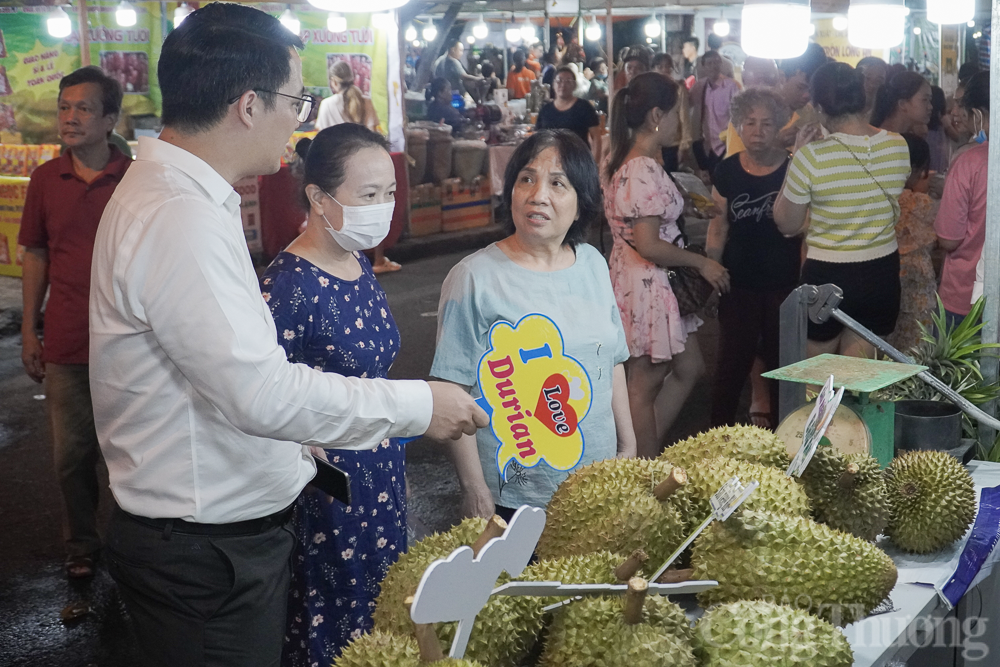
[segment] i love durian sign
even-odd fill
[[[479,362],[478,379],[483,399],[489,406],[491,428],[499,443],[496,453],[497,469],[506,482],[508,466],[512,460],[527,469],[544,463],[557,470],[570,470],[582,460],[585,444],[580,425],[589,412],[592,400],[592,381],[583,365],[565,352],[563,335],[553,320],[539,312],[523,316],[515,325],[505,321],[494,322],[489,332],[489,347]]]

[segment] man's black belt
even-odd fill
[[[197,523],[178,519],[150,518],[134,515],[121,510],[130,519],[144,526],[163,532],[165,539],[169,539],[171,533],[202,536],[241,536],[259,534],[285,524],[291,519],[294,505],[290,506],[276,513],[260,518],[228,523],[216,524]]]

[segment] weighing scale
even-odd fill
[[[846,393],[824,437],[834,447],[847,454],[865,452],[877,459],[881,467],[887,466],[894,456],[894,403],[890,401],[870,401],[870,394],[927,370],[925,366],[888,361],[882,361],[829,354],[824,354],[762,374],[766,378],[803,384],[820,386],[833,374],[834,388],[845,387]],[[791,457],[801,445],[805,423],[813,406],[807,403],[786,416],[780,423],[776,433],[787,445]]]

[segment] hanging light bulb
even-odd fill
[[[185,3],[181,3],[174,11],[173,16],[173,20],[174,28],[176,29],[188,15],[192,13],[192,8]]]
[[[978,32],[973,33],[972,37],[977,40],[981,38],[982,36],[982,32],[976,31]]]
[[[467,44],[471,46],[475,44],[476,43],[476,39],[474,35],[470,34],[466,36],[466,40]]]
[[[404,35],[404,39],[409,42],[411,42],[417,39],[417,30],[411,23],[406,29]]]
[[[912,30],[913,34],[915,35],[919,35],[922,33],[922,29],[918,26],[914,26]]]
[[[423,40],[427,42],[432,42],[436,39],[438,32],[433,22],[429,22],[427,26],[423,28],[422,33]]]
[[[594,16],[592,14],[585,28],[585,38],[591,41],[597,41],[601,39],[602,31],[601,27]]]
[[[967,25],[968,28],[973,28],[977,25],[976,24],[975,20],[969,20],[966,25]]]
[[[483,15],[481,13],[479,22],[472,27],[472,33],[476,39],[481,40],[485,39],[489,34],[489,28],[485,22]]]
[[[363,3],[359,3],[353,0],[308,0],[309,4],[319,9],[332,12],[347,13],[373,13],[384,12],[396,9],[406,4],[409,0],[367,0]]]
[[[137,17],[135,9],[131,4],[124,0],[118,5],[115,13],[117,25],[124,27],[134,26],[137,21]]]
[[[713,28],[713,33],[720,37],[725,37],[729,35],[731,27],[728,21],[724,17],[714,23]]]
[[[506,29],[505,34],[506,40],[507,42],[515,44],[520,42],[522,37],[520,29],[516,26],[512,26]]]
[[[976,4],[975,0],[926,0],[927,20],[940,24],[958,24],[970,22],[975,14]]]
[[[327,23],[327,29],[333,33],[341,33],[347,30],[347,22],[346,17],[341,14],[332,11],[328,16]]]
[[[832,20],[832,25],[833,29],[842,32],[848,29],[848,20],[846,16],[840,15],[836,15]]]
[[[884,49],[899,45],[903,40],[907,10],[905,6],[905,0],[852,0],[848,12],[848,40],[851,45],[860,48]]]
[[[57,38],[64,38],[69,36],[72,31],[72,27],[69,15],[64,10],[61,6],[57,6],[55,10],[50,12],[46,21],[47,30],[50,36]]]
[[[647,38],[654,39],[659,37],[661,33],[661,25],[654,14],[644,25],[644,32]]]
[[[411,41],[413,47],[420,47],[421,43],[420,40],[416,39],[415,39]]]
[[[809,0],[787,0],[779,3],[772,0],[746,0],[742,9],[741,22],[741,46],[748,55],[770,59],[780,59],[796,57],[804,53],[808,44],[811,13]]]
[[[280,16],[279,19],[280,23],[288,30],[294,34],[298,35],[301,27],[301,23],[294,13],[289,6]]]
[[[521,37],[525,44],[531,44],[538,41],[535,27],[531,22],[526,19],[526,22],[521,26],[520,31]]]

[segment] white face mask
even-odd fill
[[[379,204],[360,206],[346,206],[342,204],[331,195],[322,190],[321,191],[342,207],[343,215],[343,224],[340,230],[334,229],[324,213],[322,215],[327,224],[326,228],[333,238],[344,250],[351,251],[367,250],[378,246],[388,234],[395,205],[395,201]]]

